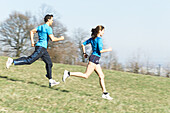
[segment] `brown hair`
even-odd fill
[[[99,33],[100,29],[101,31],[105,28],[103,27],[105,26],[99,25],[97,27],[92,29],[91,32],[92,32],[91,35],[94,40],[96,38],[98,33]]]
[[[44,22],[47,22],[49,18],[50,19],[52,19],[50,18],[54,16],[52,15],[47,14],[44,18]]]

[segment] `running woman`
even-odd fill
[[[41,25],[34,29],[30,31],[31,45],[33,47],[35,47],[35,51],[31,55],[27,57],[23,57],[16,59],[8,58],[8,59],[6,63],[6,67],[7,69],[12,65],[10,64],[19,65],[29,65],[31,64],[40,58],[45,62],[46,66],[46,70],[47,72],[46,76],[49,80],[49,87],[51,87],[55,85],[57,85],[61,82],[56,82],[56,81],[52,79],[52,67],[53,65],[50,57],[47,51],[47,48],[49,39],[51,39],[53,41],[57,41],[64,40],[64,38],[62,35],[60,38],[54,37],[52,29],[50,26],[52,26],[53,22],[53,15],[51,15],[47,14],[44,18],[45,24]],[[38,33],[39,39],[37,43],[35,45],[34,40],[34,34],[37,33]]]
[[[99,60],[101,56],[101,53],[112,51],[112,48],[107,49],[103,49],[103,44],[101,36],[102,37],[104,33],[104,27],[100,25],[98,26],[94,29],[91,30],[92,34],[91,33],[91,38],[90,38],[83,43],[82,46],[84,56],[86,59],[88,55],[86,53],[85,47],[87,44],[91,44],[92,50],[93,51],[90,57],[89,58],[89,62],[87,66],[86,72],[85,73],[77,72],[70,72],[66,70],[64,72],[63,78],[63,82],[65,82],[66,78],[70,77],[68,76],[72,76],[81,77],[87,79],[91,74],[94,70],[97,73],[100,79],[100,84],[103,92],[102,97],[102,98],[110,100],[114,99],[108,95],[110,94],[106,91],[104,79],[104,75],[102,71],[101,67],[99,63]]]

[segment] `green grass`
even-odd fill
[[[76,112],[83,113],[126,113],[144,113],[166,113],[170,112],[170,79],[168,78],[159,77],[146,75],[142,75],[116,71],[110,70],[104,70],[106,87],[110,94],[114,98],[112,101],[106,100],[101,98],[102,92],[99,84],[99,80],[98,76],[94,72],[88,79],[84,79],[75,77],[71,77],[67,79],[66,83],[63,83],[61,79],[62,79],[63,71],[66,69],[70,71],[79,71],[84,72],[86,68],[82,66],[76,66],[61,64],[53,64],[53,78],[61,83],[60,85],[49,88],[48,85],[48,80],[45,76],[46,72],[45,68],[45,64],[41,61],[37,61],[31,65],[17,66],[11,66],[10,70],[5,69],[5,65],[7,58],[1,56],[0,59],[0,112],[19,113],[65,113],[69,112],[76,113]]]

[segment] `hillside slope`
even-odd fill
[[[43,113],[66,112],[79,112],[86,113],[90,112],[103,113],[111,113],[115,112],[119,113],[128,112],[143,112],[152,113],[150,112],[166,113],[170,112],[170,79],[168,78],[159,77],[146,75],[142,75],[116,71],[110,70],[104,70],[106,87],[110,94],[114,99],[111,101],[106,100],[101,98],[102,92],[99,84],[99,80],[98,76],[94,72],[88,79],[84,79],[75,77],[69,77],[65,84],[61,81],[64,70],[66,69],[70,71],[79,71],[84,72],[86,68],[82,66],[77,66],[61,64],[53,64],[53,77],[56,81],[60,81],[61,83],[57,86],[50,88],[48,86],[48,80],[45,76],[46,73],[45,68],[45,64],[41,61],[37,61],[31,65],[17,66],[11,66],[11,68],[7,70],[5,67],[5,63],[8,57],[4,57],[0,56],[0,87],[1,91],[0,98],[0,112],[8,112],[13,113],[24,112],[39,112]]]

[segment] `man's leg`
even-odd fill
[[[23,65],[28,64],[26,65],[31,64],[37,60],[44,54],[45,48],[41,47],[37,46],[39,47],[35,47],[35,50],[32,55],[31,55],[27,57],[23,57],[16,59],[13,60],[14,65]]]
[[[45,76],[49,79],[52,79],[52,67],[53,65],[50,57],[47,51],[46,51],[41,58],[43,58],[41,59],[45,62],[46,66],[47,75]]]
[[[45,52],[42,57],[41,57],[44,62],[45,62],[46,66],[47,75],[46,76],[49,80],[49,87],[51,87],[55,85],[57,85],[61,82],[56,82],[56,81],[52,79],[52,67],[53,65],[50,57],[47,51],[45,51]]]

